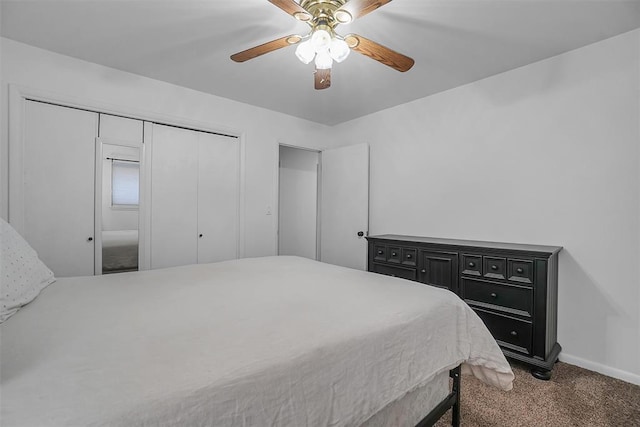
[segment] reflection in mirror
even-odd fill
[[[138,262],[139,242],[138,235],[139,213],[139,182],[140,173],[139,152],[137,148],[117,146],[110,146],[104,143],[103,147],[102,206],[102,273],[105,274],[138,270]]]

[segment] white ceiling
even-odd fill
[[[395,0],[351,24],[337,27],[340,34],[357,33],[414,58],[415,66],[407,73],[400,73],[354,51],[343,63],[333,65],[331,88],[321,91],[313,90],[313,64],[303,65],[294,55],[294,47],[288,47],[240,64],[228,59],[231,54],[289,34],[306,34],[309,28],[265,0],[1,0],[1,34],[5,37],[63,54],[329,125],[333,125],[553,56],[640,27],[640,0]]]

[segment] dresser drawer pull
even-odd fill
[[[411,254],[407,254],[406,257],[407,259],[411,259],[412,257],[412,255]]]
[[[422,273],[426,273],[426,269],[422,269],[421,272]]]
[[[489,295],[493,298],[497,298],[497,294],[496,293],[492,293]]]
[[[495,271],[496,270],[498,270],[498,266],[497,265],[493,265],[492,264],[491,269]]]
[[[511,336],[515,337],[519,334],[515,331],[511,331],[510,334]]]
[[[471,268],[475,267],[475,263],[474,262],[470,262],[469,261],[468,266]]]
[[[521,268],[517,268],[516,271],[518,274],[521,274],[525,271]]]
[[[378,253],[380,255],[382,255],[384,252],[382,250],[378,250],[377,254]]]
[[[397,254],[396,252],[392,252],[392,254],[390,254],[394,257],[398,255]]]

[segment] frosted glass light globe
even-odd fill
[[[339,63],[346,59],[350,53],[350,49],[348,45],[345,41],[340,39],[334,38],[330,44],[329,51],[332,59]]]
[[[330,34],[325,30],[320,29],[315,31],[311,37],[311,43],[314,47],[317,52],[328,49],[331,43],[332,38]]]
[[[318,52],[315,59],[315,64],[317,69],[330,69],[333,61],[327,50],[324,51]]]
[[[308,40],[299,44],[296,49],[295,53],[299,60],[305,64],[309,64],[313,60],[315,56],[315,51],[314,47],[310,41]]]

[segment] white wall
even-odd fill
[[[554,245],[562,245],[559,269],[559,342],[564,348],[561,359],[640,383],[640,245],[639,83],[640,29],[559,56],[337,126],[333,137],[342,143],[368,142],[371,146],[370,234],[388,233]]]
[[[317,221],[318,177],[317,168],[320,153],[303,149],[281,146],[280,151],[279,207],[279,255],[296,255],[316,259],[317,239]]]
[[[1,198],[0,215],[7,218],[8,118],[8,85],[12,84],[49,92],[82,102],[86,100],[103,105],[110,105],[114,110],[135,111],[139,119],[151,114],[205,123],[212,127],[241,134],[244,145],[244,199],[241,203],[244,207],[244,256],[274,255],[276,251],[277,202],[276,196],[278,143],[318,148],[324,148],[325,140],[320,137],[328,128],[321,125],[271,111],[98,65],[57,54],[3,38],[1,42],[2,56],[0,75],[2,79],[1,100],[0,181]],[[273,214],[267,215],[267,207],[271,207]]]

